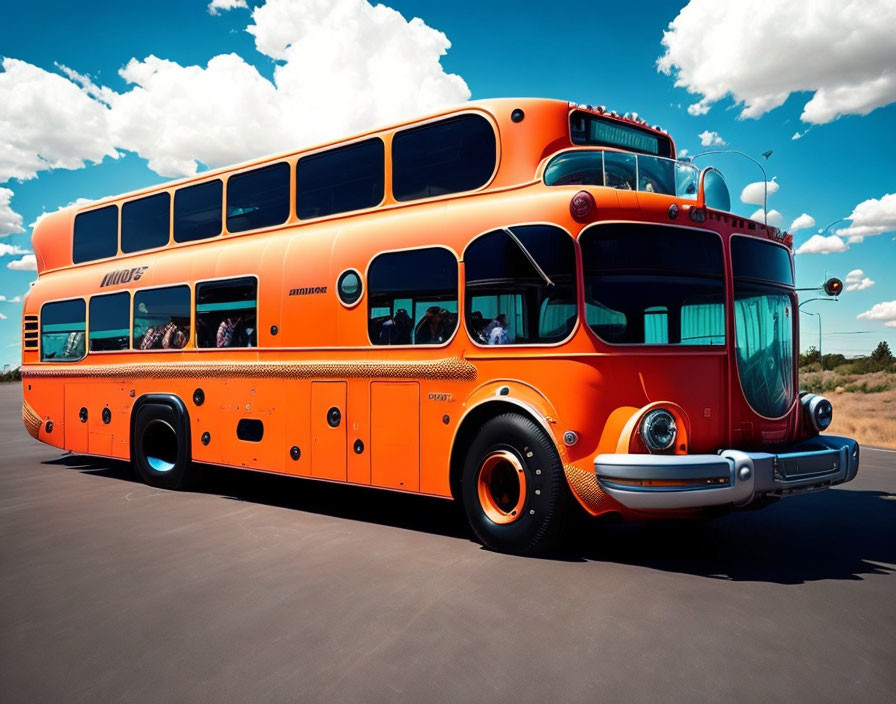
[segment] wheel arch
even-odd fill
[[[129,449],[131,460],[134,461],[134,456],[136,437],[135,426],[138,413],[143,406],[150,404],[162,405],[170,407],[178,417],[180,427],[175,429],[182,432],[187,461],[192,461],[192,451],[189,413],[185,404],[181,398],[175,394],[165,393],[142,394],[132,406],[130,416],[130,436]]]
[[[460,487],[466,450],[482,425],[492,418],[510,412],[526,417],[544,430],[554,446],[562,463],[564,455],[551,427],[552,422],[556,422],[551,415],[529,401],[513,397],[510,393],[503,395],[491,395],[475,400],[460,420],[452,442],[450,457],[449,476],[451,495],[456,500],[460,499]],[[499,389],[510,385],[500,383],[495,385]]]

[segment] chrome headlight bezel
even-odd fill
[[[676,418],[672,412],[664,408],[657,408],[646,413],[639,423],[639,431],[644,444],[651,453],[661,453],[668,452],[674,448],[678,435],[678,428]]]
[[[830,427],[833,415],[833,404],[826,398],[817,394],[805,394],[801,399],[801,404],[811,426],[815,431],[819,433],[824,431]]]

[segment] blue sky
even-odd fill
[[[825,352],[867,353],[882,339],[896,351],[896,139],[896,43],[886,34],[896,21],[894,3],[878,0],[844,8],[836,0],[774,0],[752,5],[703,0],[689,2],[591,3],[573,7],[537,2],[391,2],[375,9],[361,0],[250,1],[216,0],[221,9],[212,14],[208,0],[119,4],[54,2],[6,4],[0,26],[0,241],[0,357],[0,364],[18,364],[22,296],[36,273],[28,270],[31,224],[39,215],[83,198],[101,198],[273,151],[293,148],[468,99],[508,96],[554,97],[638,112],[652,124],[661,124],[692,156],[717,141],[755,157],[773,149],[765,165],[773,184],[768,209],[786,230],[805,213],[815,224],[795,231],[798,286],[813,286],[832,274],[857,283],[835,303],[809,303],[804,309],[822,312]],[[730,184],[735,212],[750,217],[759,206],[740,201],[742,188],[763,178],[755,165],[737,155],[699,158],[697,164],[719,166]],[[817,344],[817,318],[802,317],[801,348]],[[821,227],[848,217],[812,241]]]

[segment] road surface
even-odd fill
[[[740,513],[708,522],[585,526],[560,557],[534,559],[494,554],[476,544],[451,502],[218,469],[198,494],[158,491],[134,481],[123,464],[64,455],[31,439],[20,422],[21,387],[3,383],[0,399],[0,702],[548,702],[835,702],[894,701],[896,687],[896,453],[863,448],[861,471],[854,482],[826,492],[795,496],[761,511]]]

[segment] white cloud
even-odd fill
[[[763,205],[764,201],[765,190],[764,185],[767,184],[767,193],[769,197],[779,191],[780,187],[773,176],[772,180],[765,182],[754,182],[747,185],[742,191],[740,198],[743,203],[757,205]]]
[[[7,318],[7,316],[2,313],[0,313],[0,320],[6,320]]]
[[[793,140],[797,140],[801,139],[804,135],[806,133],[802,133],[798,131],[793,134],[793,135],[791,139]]]
[[[815,220],[810,214],[803,213],[793,221],[789,229],[789,233],[794,233],[798,230],[813,227],[817,224]]]
[[[0,178],[0,183],[13,178],[24,180],[34,178],[39,171],[57,168],[72,169],[82,168],[88,160],[98,164],[105,156],[118,157],[110,130],[108,109],[70,80],[17,59],[3,58],[0,76]]]
[[[849,272],[846,277],[845,282],[847,291],[853,291],[868,289],[876,283],[868,277],[864,276],[864,271],[860,269],[856,269]]]
[[[864,237],[896,231],[896,193],[884,195],[881,199],[868,199],[858,204],[847,219],[852,221],[851,225],[845,228],[836,230],[838,235],[848,237],[853,241],[861,242]]]
[[[10,205],[13,194],[11,189],[0,187],[0,237],[12,234],[23,232],[24,228],[22,226],[23,219],[21,215],[13,211]],[[0,142],[0,153],[1,155],[5,147]],[[3,74],[0,74],[1,79]]]
[[[796,250],[796,254],[826,254],[840,252],[850,249],[844,241],[836,235],[824,236],[819,234],[815,234]]]
[[[706,130],[698,135],[701,141],[701,145],[705,147],[708,146],[723,146],[727,144],[719,135],[717,132]]]
[[[3,243],[0,243],[0,256],[17,255],[27,254],[30,253],[30,250],[24,249],[16,245],[11,245]],[[1,301],[6,299],[0,299]]]
[[[724,2],[717,0],[691,0],[670,24],[661,41],[665,51],[656,63],[659,71],[675,77],[675,84],[702,98],[692,108],[701,111],[730,94],[741,108],[741,118],[757,118],[784,103],[793,92],[814,91],[813,97],[805,104],[801,118],[806,123],[827,123],[845,114],[864,114],[896,100],[896,46],[891,33],[896,21],[896,4],[890,0],[865,0],[856,3],[839,0],[764,0],[760,3]],[[757,47],[756,37],[762,37],[761,48]]]
[[[704,101],[702,100],[698,102],[688,106],[687,111],[690,115],[694,116],[698,116],[703,115],[709,112],[711,106]]]
[[[778,227],[783,223],[783,217],[781,213],[775,209],[768,211],[767,223],[771,226]],[[750,219],[760,222],[766,222],[763,209],[761,207],[750,216]]]
[[[212,0],[207,7],[209,14],[216,15],[220,14],[223,11],[227,11],[238,8],[247,8],[246,0]]]
[[[36,258],[34,254],[26,254],[20,259],[11,261],[7,265],[8,269],[20,271],[37,271]]]
[[[17,295],[10,299],[7,299],[5,295],[0,295],[0,302],[13,303],[18,303],[22,301],[22,297]]]
[[[883,322],[887,327],[896,327],[896,300],[876,304],[868,311],[862,313],[857,316],[858,319],[864,319]]]
[[[195,174],[200,163],[214,168],[273,152],[291,150],[437,110],[468,100],[471,92],[460,76],[446,73],[439,62],[451,44],[445,35],[416,18],[409,21],[393,9],[361,0],[320,0],[298,3],[287,0],[271,0],[254,10],[248,28],[259,52],[276,61],[272,82],[235,53],[213,56],[205,66],[186,66],[154,56],[130,60],[119,73],[132,88],[122,93],[95,84],[90,77],[59,65],[68,78],[13,59],[4,59],[0,83],[0,180],[34,177],[38,171],[53,168],[80,168],[87,161],[97,162],[123,148],[139,153],[160,176],[175,177]]]
[[[684,148],[678,151],[678,157],[681,158],[686,157],[689,152],[688,148]]]

